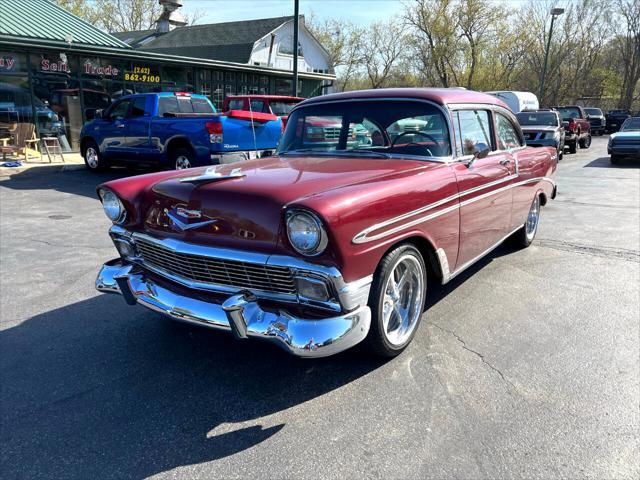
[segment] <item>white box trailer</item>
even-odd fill
[[[502,100],[515,114],[524,110],[535,110],[539,109],[539,102],[537,96],[531,92],[509,91],[492,91],[488,92],[484,92],[494,96]]]

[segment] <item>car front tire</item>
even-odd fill
[[[419,326],[424,308],[427,288],[427,278],[426,269],[422,255],[416,247],[407,243],[399,246],[387,253],[378,266],[370,292],[369,303],[372,312],[371,327],[365,343],[369,351],[377,355],[387,357],[394,357],[400,354],[412,340]]]
[[[617,155],[611,154],[610,157],[610,163],[614,165],[618,165],[620,163],[620,159]]]

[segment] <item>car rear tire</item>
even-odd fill
[[[82,156],[84,160],[85,165],[88,170],[94,172],[104,171],[109,165],[103,158],[98,146],[94,141],[87,141],[84,146],[82,152]]]
[[[580,148],[584,149],[588,149],[590,147],[592,139],[591,134],[587,134],[586,137],[582,138],[580,141]]]
[[[171,152],[170,160],[170,164],[174,170],[179,170],[194,167],[194,154],[190,149],[186,148],[177,148]]]
[[[410,244],[402,244],[386,254],[380,263],[375,274],[369,298],[369,304],[372,313],[371,326],[369,333],[365,341],[365,345],[371,353],[386,357],[394,357],[400,354],[412,340],[419,326],[424,309],[427,286],[427,277],[425,264],[421,254],[416,247]]]
[[[539,221],[541,204],[539,195],[536,195],[532,203],[528,214],[527,219],[522,228],[515,233],[514,238],[516,245],[521,248],[529,247],[533,241],[537,232]]]

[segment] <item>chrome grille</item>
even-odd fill
[[[295,294],[295,289],[292,272],[288,267],[265,265],[176,252],[157,243],[141,239],[136,239],[136,245],[145,265],[158,269],[180,278],[201,283],[259,290],[281,294]]]
[[[340,136],[341,127],[324,127],[324,134],[325,140],[338,140]]]

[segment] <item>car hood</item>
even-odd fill
[[[618,140],[623,139],[640,139],[640,131],[622,131],[611,134],[610,138],[611,140],[618,139]]]
[[[172,174],[153,183],[139,206],[139,227],[151,235],[176,237],[195,243],[213,244],[229,248],[239,248],[268,253],[274,252],[282,233],[284,207],[304,201],[302,200],[335,189],[364,182],[372,182],[426,167],[429,162],[361,157],[308,157],[280,156],[233,164],[192,169]],[[197,178],[203,175],[220,178],[200,183]]]

